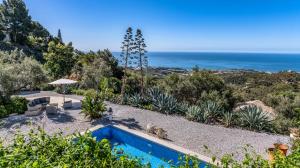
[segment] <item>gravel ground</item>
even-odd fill
[[[235,157],[239,159],[242,157],[245,145],[250,145],[254,151],[267,157],[266,149],[274,143],[279,141],[285,143],[289,143],[289,137],[285,136],[262,133],[258,133],[239,129],[231,129],[218,126],[207,125],[189,121],[180,116],[170,116],[155,112],[132,107],[114,104],[107,102],[108,107],[112,107],[114,113],[113,124],[121,124],[133,129],[145,132],[146,124],[151,123],[166,130],[168,134],[169,142],[207,156],[215,155],[219,157],[226,153],[235,153]],[[37,128],[38,125],[43,126],[46,131],[51,134],[57,132],[62,132],[66,135],[80,131],[84,131],[98,124],[106,124],[108,123],[106,119],[91,121],[84,118],[82,114],[80,114],[80,105],[79,100],[81,100],[83,96],[67,95],[67,98],[73,99],[73,103],[77,101],[74,108],[66,111],[61,111],[59,115],[51,116],[47,116],[43,115],[35,117],[26,117],[23,115],[13,116],[0,120],[0,137],[7,143],[11,142],[14,133],[18,130],[21,132],[26,132],[30,130],[30,128]],[[53,92],[37,92],[35,93],[23,93],[22,96],[26,97],[51,96],[62,96]],[[204,146],[207,146],[210,151],[206,150]]]

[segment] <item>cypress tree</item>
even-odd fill
[[[59,28],[58,31],[57,37],[60,43],[64,43],[63,42],[61,31]]]
[[[131,55],[133,52],[133,40],[132,29],[130,26],[126,31],[126,33],[123,40],[121,50],[122,48],[121,57],[121,61],[123,65],[124,71],[123,69],[124,74],[122,80],[121,97],[121,102],[123,105],[124,101],[125,89],[127,82],[127,73],[129,65],[132,63],[131,59],[132,59]]]

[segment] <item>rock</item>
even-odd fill
[[[291,139],[296,140],[296,139],[300,139],[300,129],[298,128],[290,128],[289,131],[290,131],[290,135]]]
[[[156,128],[152,123],[148,123],[146,127],[146,131],[149,133],[155,134],[155,130]]]
[[[156,134],[158,138],[165,139],[167,138],[167,133],[164,129],[160,128],[156,128],[158,129],[155,129],[155,134]]]

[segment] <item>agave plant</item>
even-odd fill
[[[189,104],[186,102],[182,102],[184,103],[180,103],[178,107],[178,112],[180,112],[180,114],[184,114],[182,115],[186,114],[189,108]]]
[[[263,109],[256,107],[258,106],[251,105],[253,106],[247,106],[241,109],[240,117],[241,125],[251,130],[259,130],[257,131],[265,130],[269,130],[271,125],[270,122],[271,122],[268,117],[266,113],[261,110]]]
[[[190,106],[187,111],[186,114],[186,118],[189,120],[205,123],[207,119],[208,116],[206,112],[206,115],[203,110],[202,111],[201,107],[197,106]]]
[[[141,107],[143,105],[144,101],[144,99],[140,94],[137,93],[133,94],[133,95],[129,97],[129,104],[135,107]]]
[[[202,112],[203,110],[203,113],[207,115],[210,120],[211,121],[205,121],[207,122],[214,121],[221,117],[223,113],[223,108],[216,103],[212,101],[207,101],[200,105]]]
[[[170,95],[162,93],[157,96],[156,99],[154,99],[152,103],[153,103],[154,109],[160,112],[168,114],[175,113],[177,111],[178,107],[177,100],[173,97]]]
[[[158,88],[149,88],[147,94],[148,92],[148,96],[151,102],[155,101],[162,93],[163,95],[163,92]]]
[[[234,120],[234,116],[236,116],[231,112],[224,112],[223,114],[222,121],[226,128],[227,127],[231,127],[229,126],[233,125]]]

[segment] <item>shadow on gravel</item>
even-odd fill
[[[60,112],[59,114],[55,114],[53,115],[47,114],[47,118],[55,122],[59,123],[74,122],[75,120],[75,119],[72,115],[71,116],[69,112]]]
[[[115,120],[113,119],[111,123],[114,124],[118,125],[118,124],[127,126],[129,128],[133,129],[142,130],[142,127],[140,126],[138,121],[137,121],[133,118],[129,118],[127,119],[123,119]]]
[[[43,117],[43,115],[32,117],[25,117],[25,115],[18,115],[14,116],[11,116],[7,118],[5,118],[0,120],[0,128],[11,129],[17,129],[24,125],[34,125],[40,123]]]
[[[39,91],[23,91],[18,94],[19,95],[24,95],[22,96],[26,95],[37,94],[41,92]]]

